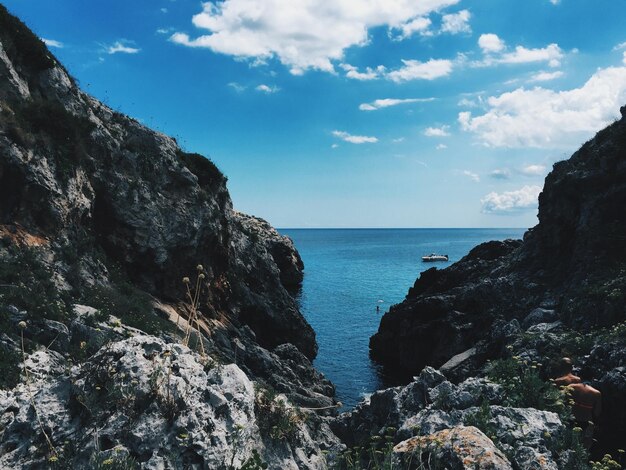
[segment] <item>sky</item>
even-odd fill
[[[41,37],[85,90],[113,108],[175,138],[185,150],[208,155],[229,178],[228,186],[236,209],[264,218],[277,227],[531,227],[537,223],[537,197],[554,162],[565,159],[593,134],[619,117],[619,108],[626,103],[626,0],[229,0],[206,2],[183,0],[110,0],[101,3],[76,0],[0,0]]]

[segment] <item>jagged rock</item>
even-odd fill
[[[424,272],[409,291],[405,300],[383,316],[378,332],[370,339],[371,357],[383,364],[388,372],[404,379],[427,365],[438,367],[454,356],[473,347],[498,320],[525,319],[536,306],[543,306],[540,316],[536,309],[522,326],[561,319],[569,327],[583,328],[611,325],[626,319],[626,305],[618,293],[626,290],[626,275],[622,267],[626,264],[626,213],[623,209],[626,205],[626,120],[622,119],[610,125],[581,147],[569,160],[556,163],[546,179],[543,191],[539,197],[539,224],[525,234],[523,241],[488,242],[475,248],[460,261],[443,270],[431,269]],[[496,356],[499,351],[496,347],[490,352]]]
[[[232,462],[237,467],[250,457],[253,449],[257,450],[265,461],[271,462],[270,468],[301,469],[325,469],[325,462],[320,446],[327,448],[340,445],[327,426],[312,414],[308,418],[313,424],[301,419],[292,422],[292,426],[285,438],[272,438],[258,414],[268,411],[258,408],[255,387],[242,370],[233,364],[221,366],[209,358],[205,361],[185,347],[177,344],[168,344],[151,336],[136,336],[104,347],[85,363],[74,367],[69,374],[63,357],[52,351],[39,351],[29,356],[27,366],[32,374],[30,386],[24,383],[10,391],[0,391],[0,412],[3,428],[0,438],[0,468],[38,468],[45,463],[51,452],[41,440],[42,434],[34,415],[36,410],[53,444],[62,459],[64,443],[71,439],[77,454],[70,461],[61,462],[77,469],[86,468],[97,444],[103,450],[115,449],[134,457],[142,468],[174,468],[178,465],[202,468],[223,468]],[[290,410],[292,405],[285,401],[285,410]],[[34,408],[29,401],[32,392]]]
[[[395,464],[407,469],[418,469],[420,463],[427,463],[431,466],[441,464],[451,470],[513,470],[512,466],[503,453],[495,446],[491,440],[475,427],[458,426],[450,429],[446,429],[430,435],[412,438],[397,444],[394,449]]]
[[[522,322],[522,327],[527,330],[530,326],[535,325],[541,323],[549,323],[554,322],[558,320],[558,316],[554,310],[550,310],[542,308],[536,308],[526,316]]]

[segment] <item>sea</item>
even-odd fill
[[[303,287],[297,298],[302,312],[315,331],[320,350],[313,365],[336,385],[337,399],[342,402],[344,409],[351,408],[370,393],[395,383],[385,377],[381,367],[369,359],[369,338],[377,331],[381,317],[392,305],[401,302],[421,272],[434,266],[443,268],[462,258],[475,246],[488,240],[521,239],[526,229],[280,229],[281,233],[292,238],[305,264]],[[449,262],[424,263],[420,258],[431,253],[448,254]]]

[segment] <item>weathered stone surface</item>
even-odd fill
[[[24,383],[10,391],[0,391],[0,413],[3,425],[0,437],[0,468],[42,468],[50,454],[33,413],[37,412],[46,431],[61,456],[65,441],[72,440],[77,455],[65,463],[73,468],[86,468],[97,447],[103,450],[115,448],[117,452],[125,452],[137,459],[142,468],[179,468],[225,468],[232,462],[237,469],[256,449],[265,461],[271,462],[271,468],[300,469],[325,469],[325,461],[321,449],[340,445],[327,426],[312,414],[305,420],[296,420],[289,436],[283,439],[272,438],[261,424],[257,414],[263,412],[255,404],[255,387],[242,370],[233,364],[221,366],[209,358],[205,361],[185,347],[177,344],[168,344],[151,336],[136,336],[126,340],[109,344],[83,364],[73,367],[69,375],[64,358],[53,351],[39,351],[29,356],[27,363],[31,378],[30,386]],[[286,410],[294,406],[285,401]],[[32,393],[34,408],[29,402]]]
[[[425,436],[415,437],[397,444],[394,448],[394,456],[396,464],[408,469],[417,469],[422,462],[434,465],[442,465],[451,470],[513,470],[512,466],[503,453],[495,446],[491,440],[475,427],[458,426]]]

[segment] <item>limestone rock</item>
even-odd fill
[[[394,457],[397,465],[407,469],[420,468],[419,464],[423,462],[433,465],[443,464],[447,468],[451,470],[513,470],[512,466],[503,453],[495,446],[491,440],[475,427],[458,426],[425,436],[415,437],[397,444],[394,448]]]

